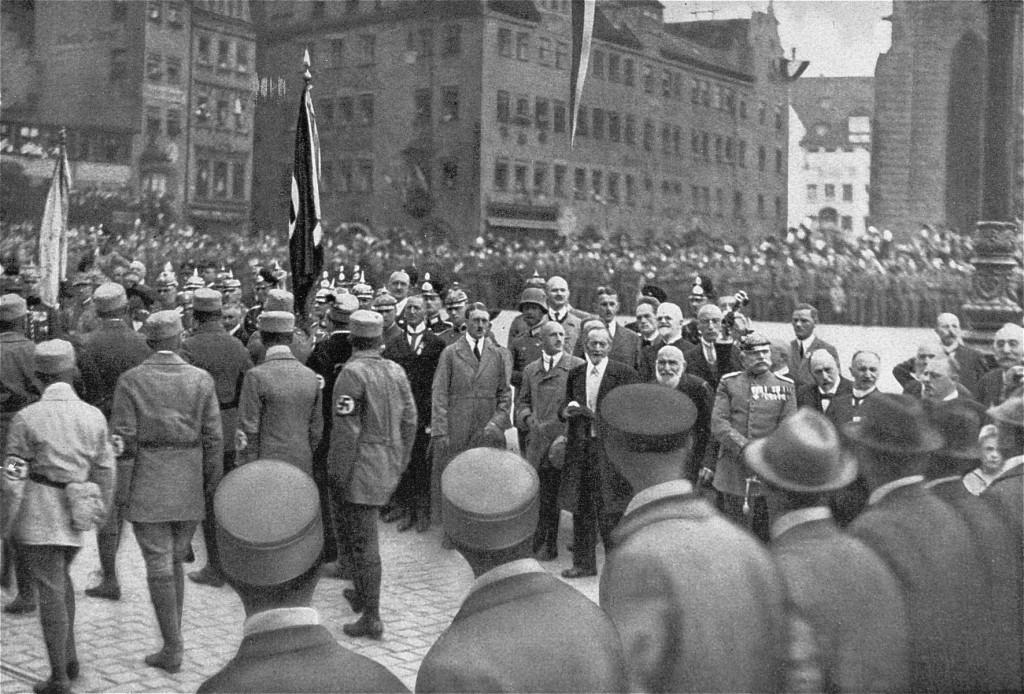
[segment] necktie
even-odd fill
[[[480,341],[478,339],[474,344],[473,352],[478,361],[481,359]]]
[[[714,366],[716,362],[716,354],[715,350],[714,345],[710,345],[706,343],[704,345],[705,350],[705,354],[706,360],[709,365]]]
[[[803,360],[805,353],[804,346],[802,342],[800,342],[799,345],[799,355],[801,360]]]

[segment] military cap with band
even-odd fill
[[[372,308],[376,309],[381,308],[395,308],[397,305],[397,299],[386,290],[382,290],[377,293],[372,302]]]
[[[656,453],[666,453],[677,450],[684,445],[697,418],[697,409],[691,399],[676,389],[657,384],[634,384],[618,387],[608,392],[601,404],[600,421],[601,431],[610,442],[614,442],[633,452]]]
[[[766,347],[771,347],[771,343],[763,334],[756,332],[751,332],[740,339],[740,347],[741,351],[753,351],[759,348]]]
[[[149,340],[158,340],[171,338],[181,334],[183,330],[181,318],[178,312],[174,310],[157,311],[150,315],[146,320],[141,330]]]
[[[539,479],[537,473],[529,463],[513,452],[490,448],[474,448],[460,454],[446,467],[441,479],[443,525],[446,534],[454,542],[468,550],[493,551],[510,548],[532,537],[536,529],[539,517]]]
[[[108,282],[101,285],[94,290],[92,298],[93,304],[97,312],[110,312],[118,310],[127,306],[128,302],[126,290],[120,283]]]
[[[463,303],[468,303],[468,296],[464,290],[457,286],[450,288],[445,297],[445,306],[448,307]]]
[[[272,289],[268,291],[267,297],[263,304],[263,311],[281,311],[292,312],[294,309],[294,296],[291,292],[281,289]]]
[[[257,319],[258,329],[263,332],[283,334],[293,332],[295,325],[295,317],[290,311],[268,311],[264,310],[259,315]]]
[[[215,290],[204,287],[196,290],[193,296],[193,307],[195,311],[213,313],[220,312],[223,307],[223,298],[221,293]]]
[[[74,369],[76,365],[75,352],[72,344],[64,340],[55,339],[41,342],[36,346],[33,361],[34,370],[39,373],[55,375]]]
[[[363,310],[356,310],[351,315],[349,320],[351,333],[352,337],[361,337],[368,338],[381,337],[383,333],[383,318],[380,313],[375,311]]]
[[[336,301],[328,310],[328,316],[330,320],[339,322],[348,321],[350,317],[359,307],[358,299],[353,294],[345,293],[337,297]]]
[[[7,321],[14,321],[27,315],[27,303],[25,299],[17,294],[9,293],[0,297],[0,320]]]
[[[214,516],[221,569],[232,581],[255,586],[270,586],[284,583],[303,574],[317,563],[323,548],[323,528],[317,487],[311,477],[293,465],[278,460],[258,460],[237,468],[224,477],[218,485],[214,498]]]

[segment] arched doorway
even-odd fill
[[[945,210],[947,226],[964,233],[970,231],[980,216],[981,208],[982,145],[985,72],[985,44],[978,34],[972,31],[964,34],[953,49],[951,57],[947,113]]]

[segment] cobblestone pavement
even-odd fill
[[[75,631],[82,668],[81,678],[73,683],[75,692],[194,692],[201,682],[219,670],[237,651],[244,616],[240,601],[229,587],[217,588],[199,586],[186,579],[183,631],[186,648],[182,672],[172,675],[145,665],[142,658],[160,648],[160,638],[147,589],[141,553],[127,525],[117,562],[124,595],[118,603],[84,596],[84,588],[97,582],[98,562],[94,533],[71,566],[77,605]],[[412,690],[422,657],[453,618],[472,581],[472,571],[457,552],[441,549],[438,528],[424,534],[396,532],[394,524],[382,524],[380,537],[383,566],[382,609],[385,631],[383,641],[347,638],[340,626],[355,619],[341,593],[351,582],[323,578],[317,587],[313,604],[319,611],[323,622],[344,645],[385,665]],[[31,684],[50,675],[37,613],[20,616],[2,615],[0,623],[0,691],[9,694],[31,692]],[[571,557],[564,547],[571,537],[571,517],[565,514],[559,558],[544,566],[555,573],[571,565]],[[597,600],[598,578],[570,581],[571,585]],[[203,565],[203,547],[197,531],[197,561],[185,568],[192,571]],[[3,592],[4,604],[13,598],[13,593]]]

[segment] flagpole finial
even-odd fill
[[[304,49],[303,64],[303,78],[307,83],[311,81],[311,60],[308,48]]]

